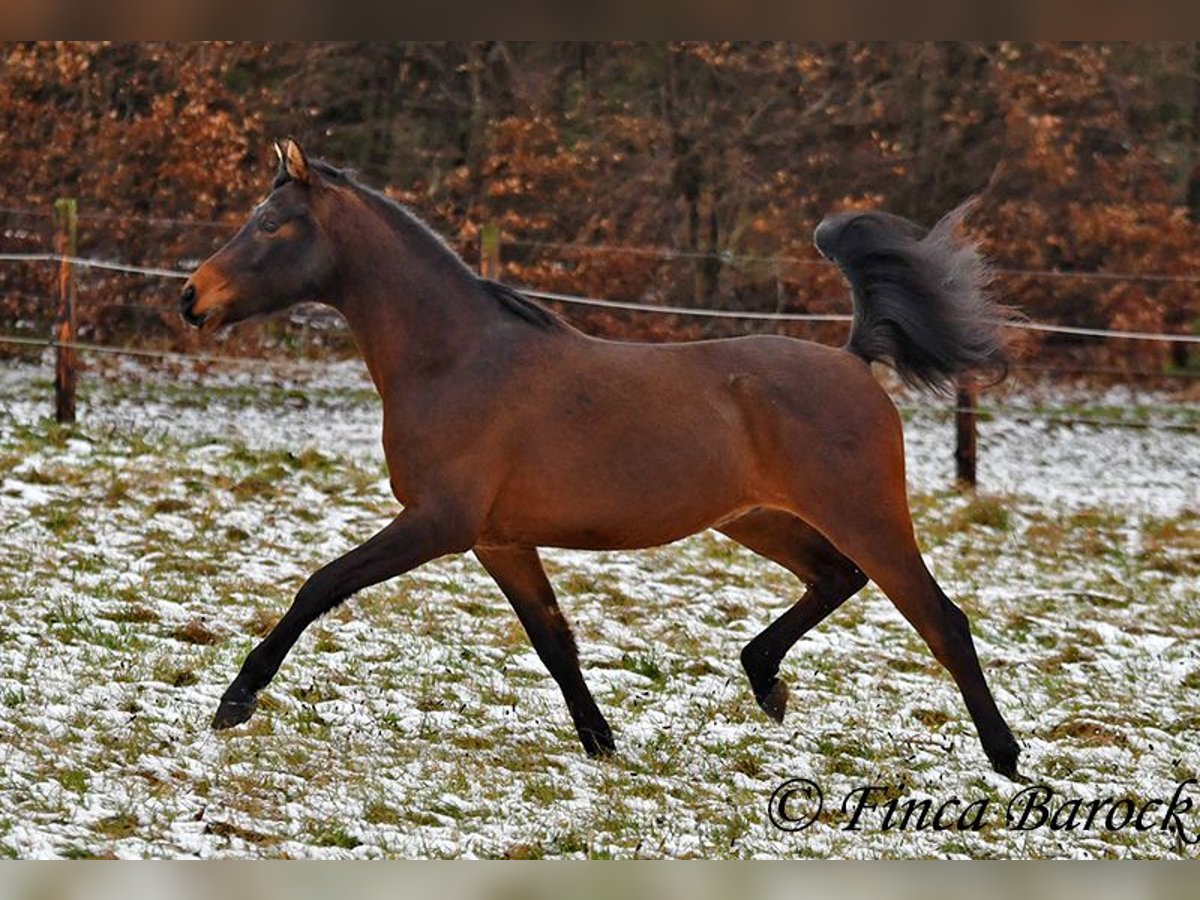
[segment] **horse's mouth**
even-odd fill
[[[198,314],[191,309],[182,310],[181,314],[186,323],[198,329],[205,334],[211,334],[221,327],[226,318],[226,307],[219,307],[210,309]]]
[[[189,279],[181,294],[179,308],[182,317],[187,324],[206,332],[214,331],[226,318],[228,307],[235,297],[227,280],[220,278],[217,284],[209,284],[213,279],[211,272],[207,276],[200,274],[206,271],[203,267]],[[204,287],[197,287],[197,278],[198,274],[204,283]]]

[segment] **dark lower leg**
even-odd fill
[[[289,651],[309,624],[359,590],[400,574],[434,558],[463,548],[443,522],[406,511],[388,526],[363,544],[314,573],[300,590],[288,611],[265,638],[248,655],[237,676],[223,695],[211,726],[218,729],[231,727],[247,720],[253,713],[258,693],[271,681]]]
[[[983,748],[995,771],[1010,777],[1016,777],[1020,748],[999,711],[981,668],[971,634],[968,618],[942,591],[914,549],[912,559],[894,569],[885,569],[872,576],[925,641],[936,658],[952,675],[974,722]]]
[[[810,586],[801,599],[744,647],[740,657],[759,706],[774,720],[782,722],[788,698],[787,685],[778,678],[779,668],[784,657],[795,643],[865,585],[866,579],[856,566],[838,551],[816,530],[791,514],[774,510],[757,510],[721,528],[722,532],[757,553],[783,566]]]
[[[586,752],[592,756],[606,755],[616,750],[612,732],[584,680],[579,665],[577,647],[570,627],[558,605],[535,548],[476,548],[475,553],[512,605],[540,659],[560,687],[580,740]]]
[[[999,710],[982,671],[970,631],[969,621],[965,613],[948,598],[935,583],[941,623],[922,633],[935,656],[950,672],[954,678],[976,727],[984,750],[995,771],[1011,778],[1016,777],[1020,747]]]
[[[775,721],[782,723],[788,698],[788,686],[778,678],[779,668],[785,656],[802,636],[825,619],[861,587],[861,583],[831,580],[815,583],[798,602],[747,644],[741,652],[741,660],[758,704]]]

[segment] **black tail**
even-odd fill
[[[892,366],[907,384],[943,393],[952,393],[957,377],[968,371],[982,371],[1002,380],[1007,371],[1008,358],[1001,335],[1001,325],[1015,316],[1012,310],[994,303],[987,297],[988,267],[974,244],[957,236],[956,228],[970,206],[970,200],[945,216],[928,232],[908,220],[882,212],[848,212],[825,219],[813,233],[816,248],[838,264],[852,287],[854,321],[846,349],[869,361],[879,360]]]

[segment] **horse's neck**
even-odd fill
[[[330,299],[347,320],[377,388],[386,397],[391,390],[406,390],[450,368],[473,352],[496,324],[497,310],[480,292],[476,278],[454,259],[439,256],[441,249],[415,245],[393,237],[389,240],[373,231],[369,234],[348,233],[341,242],[342,274],[337,297]]]

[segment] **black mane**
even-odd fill
[[[486,292],[495,299],[508,311],[534,326],[547,330],[554,330],[566,327],[566,323],[556,313],[514,288],[496,281],[480,278],[479,282]]]
[[[513,287],[477,276],[445,240],[406,207],[379,191],[357,181],[349,170],[338,168],[323,160],[309,160],[309,166],[331,181],[347,186],[362,195],[400,233],[414,239],[417,246],[425,246],[440,252],[463,274],[474,280],[486,295],[498,302],[503,309],[529,324],[544,330],[556,330],[570,327],[557,314]],[[277,189],[290,179],[282,165],[272,187]]]

